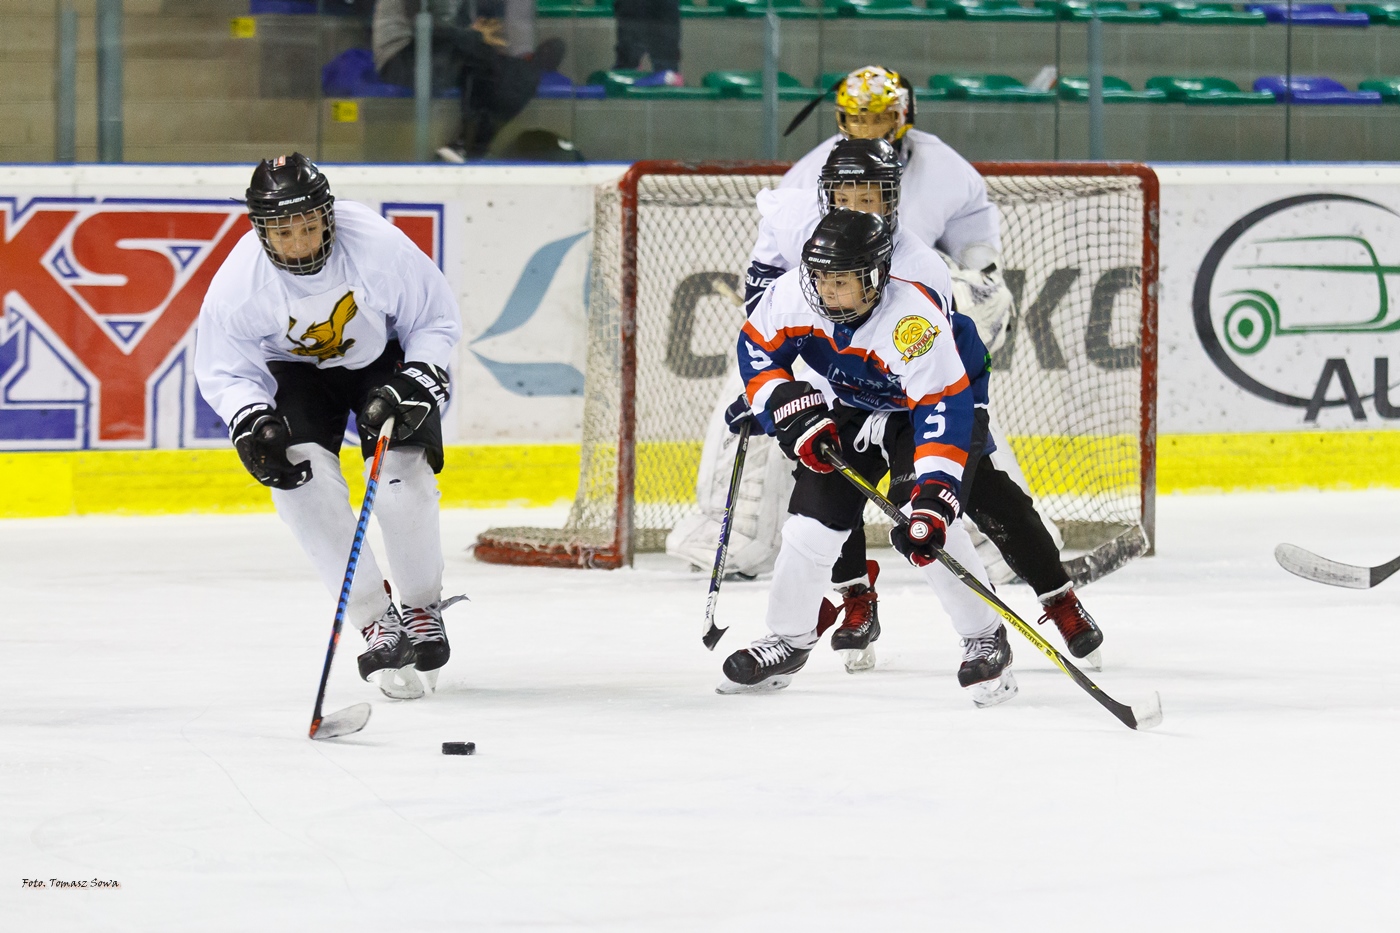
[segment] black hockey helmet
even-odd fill
[[[820,173],[820,203],[824,214],[838,207],[835,201],[837,191],[847,185],[860,186],[877,186],[882,200],[881,216],[885,219],[891,231],[896,228],[901,179],[903,167],[893,146],[883,139],[868,139],[853,138],[840,140],[833,147]],[[858,209],[852,204],[842,205]]]
[[[251,221],[269,258],[276,267],[297,275],[314,274],[325,266],[335,239],[335,215],[328,181],[312,161],[299,152],[259,162],[245,196]],[[320,244],[314,247],[294,242],[297,233],[314,233],[319,226]]]
[[[804,295],[816,313],[838,323],[849,323],[863,318],[877,305],[889,279],[893,242],[889,226],[880,215],[836,208],[823,218],[803,247],[802,258],[804,273],[801,278]],[[851,277],[842,277],[838,273],[853,273]]]

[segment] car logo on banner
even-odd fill
[[[1400,214],[1379,203],[1347,195],[1318,193],[1290,197],[1267,204],[1237,221],[1216,240],[1201,263],[1193,291],[1194,322],[1201,343],[1214,364],[1239,387],[1273,403],[1304,409],[1304,421],[1315,422],[1323,409],[1345,407],[1354,420],[1367,420],[1366,401],[1381,418],[1400,418],[1400,391],[1392,391],[1390,357],[1400,330]]]

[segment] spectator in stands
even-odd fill
[[[523,109],[534,96],[541,74],[557,69],[564,55],[564,42],[556,38],[545,41],[526,56],[509,55],[502,17],[508,0],[479,0],[474,5],[457,0],[428,0],[427,5],[433,15],[432,82],[435,93],[454,87],[460,89],[462,124],[455,140],[437,150],[441,159],[456,163],[485,156],[499,129]],[[372,27],[372,46],[376,70],[383,81],[413,87],[415,72],[414,18],[419,8],[419,0],[377,0]]]
[[[685,83],[680,71],[680,13],[679,0],[615,0],[614,5],[617,32],[614,69],[639,69],[644,54],[650,57],[652,75],[634,82],[639,86],[658,85],[679,86]]]

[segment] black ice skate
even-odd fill
[[[1078,599],[1072,588],[1067,585],[1063,591],[1047,594],[1041,598],[1045,613],[1038,621],[1042,624],[1048,619],[1052,620],[1064,639],[1070,654],[1076,658],[1086,660],[1086,665],[1095,670],[1101,669],[1101,659],[1098,650],[1103,641],[1103,633]]]
[[[870,559],[866,564],[869,584],[857,583],[840,589],[844,601],[839,608],[824,599],[819,616],[818,632],[822,632],[844,613],[844,619],[831,638],[831,648],[842,655],[847,673],[854,673],[872,669],[876,662],[873,644],[879,637],[881,632],[878,616],[878,599],[874,586],[879,573],[879,565]]]
[[[414,646],[406,634],[400,614],[391,602],[381,617],[361,631],[370,647],[357,658],[361,678],[376,683],[386,696],[396,699],[415,699],[424,696],[423,687],[413,669],[416,658]]]
[[[403,607],[403,630],[414,652],[414,666],[426,682],[428,690],[435,691],[439,672],[450,658],[450,648],[442,618],[442,611],[466,597],[456,596],[446,600],[433,603],[423,607]]]
[[[1015,696],[1019,689],[1010,670],[1012,655],[1004,625],[1000,625],[993,633],[979,638],[963,639],[964,656],[958,674],[959,684],[970,691],[975,706],[983,708],[999,704]]]
[[[782,636],[771,634],[753,643],[750,647],[735,652],[728,657],[722,667],[726,680],[716,688],[717,693],[728,694],[782,689],[790,684],[792,674],[800,670],[806,663],[811,647],[799,647]]]

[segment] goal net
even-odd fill
[[[476,557],[494,562],[615,568],[629,563],[634,552],[663,550],[668,531],[696,505],[695,484],[707,424],[732,361],[742,320],[743,272],[758,230],[757,192],[776,185],[785,166],[644,162],[634,165],[619,183],[600,186],[595,201],[583,431],[578,492],[564,528],[494,528],[478,537]],[[1001,213],[1004,277],[1016,301],[1006,341],[994,357],[990,389],[992,419],[1011,446],[1041,510],[1061,531],[1072,577],[1089,580],[1148,550],[1152,542],[1155,438],[1157,183],[1151,169],[1131,163],[987,163],[978,166]],[[883,538],[889,526],[873,509],[866,514],[869,536]]]

